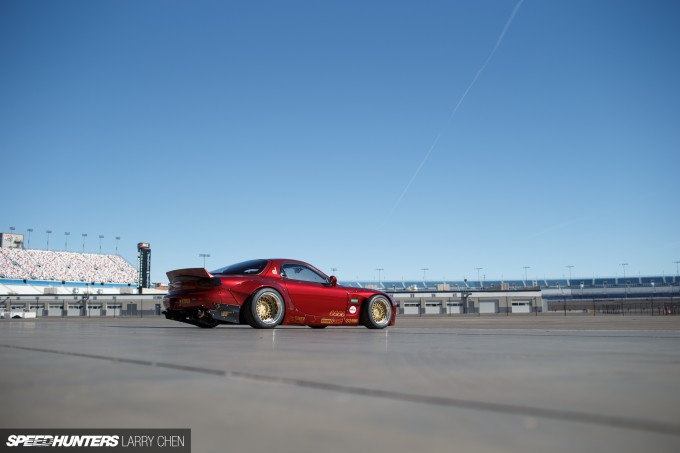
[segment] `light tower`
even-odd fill
[[[523,266],[524,272],[524,278],[525,288],[527,285],[527,270],[532,267],[528,266]]]
[[[480,288],[482,288],[482,286],[480,278],[480,270],[484,269],[481,267],[476,267],[475,269],[477,270],[478,282],[480,284]]]
[[[138,243],[137,247],[138,249],[138,290],[139,294],[142,294],[144,288],[149,288],[151,284],[150,278],[151,258],[151,249],[149,243]]]

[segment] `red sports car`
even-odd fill
[[[328,276],[305,262],[287,259],[259,259],[234,264],[209,272],[201,267],[168,271],[169,291],[163,300],[166,318],[210,329],[224,323],[248,324],[255,328],[273,328],[279,325],[307,325],[314,328],[322,328],[332,325],[356,326],[363,325],[371,329],[382,329],[395,323],[397,305],[389,295],[376,290],[339,286],[335,276]]]

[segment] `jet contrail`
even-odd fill
[[[524,0],[519,0],[513,10],[491,52],[472,80],[455,106],[441,130],[432,143],[420,164],[397,200],[391,212],[394,212],[417,177],[432,152],[435,148],[445,129],[450,123],[469,92],[475,84],[481,74],[492,59],[497,49],[498,49]]]

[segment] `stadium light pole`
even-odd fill
[[[680,277],[680,261],[675,261],[672,263],[676,264],[676,277]]]
[[[625,284],[626,276],[626,266],[630,264],[628,263],[621,263],[620,265],[622,266],[623,270],[623,276],[624,282]]]
[[[427,286],[426,281],[426,272],[430,269],[428,268],[424,268],[420,269],[423,271],[423,282],[425,285],[426,288]]]
[[[49,252],[49,241],[50,235],[52,232],[52,230],[46,230],[47,236],[47,249]]]
[[[576,266],[573,265],[569,265],[565,266],[569,269],[569,286],[571,286],[572,274],[572,268]]]
[[[99,237],[99,254],[103,253],[102,252],[102,239],[105,237],[102,235],[97,236]]]
[[[116,254],[118,257],[118,248],[119,240],[122,239],[118,236],[115,237],[116,243]]]
[[[200,255],[198,256],[203,258],[203,266],[205,269],[206,265],[206,258],[208,258],[212,256],[209,254],[198,254]]]
[[[480,282],[480,289],[482,285],[481,286],[480,274],[480,270],[484,269],[482,267],[478,267],[474,269],[478,270],[477,271],[478,281],[479,284]]]
[[[377,269],[379,275],[378,276],[378,287],[382,286],[381,285],[381,272],[385,269],[381,268],[376,268],[376,271]]]
[[[30,243],[31,233],[33,232],[33,228],[28,228],[27,230],[29,234],[28,235],[28,243],[27,248],[30,249]]]
[[[85,239],[88,235],[87,233],[83,233],[82,236],[82,253],[85,253]]]
[[[525,283],[525,288],[527,284],[527,270],[531,267],[529,266],[523,266],[525,277],[524,281]]]
[[[70,232],[66,232],[64,233],[65,237],[65,251],[68,251],[68,237],[70,236]]]

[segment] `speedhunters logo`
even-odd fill
[[[34,447],[43,448],[56,447],[63,451],[75,448],[79,451],[98,450],[104,449],[109,452],[127,452],[131,453],[144,452],[191,453],[191,429],[154,429],[102,430],[90,429],[76,430],[56,429],[52,430],[42,429],[22,430],[24,429],[0,429],[0,451],[15,451],[15,447],[20,447],[22,452],[26,447]]]
[[[59,436],[45,435],[9,435],[6,444],[9,447],[115,447],[119,445],[119,436],[90,436],[86,435],[82,436],[74,435],[76,436],[63,435]]]

